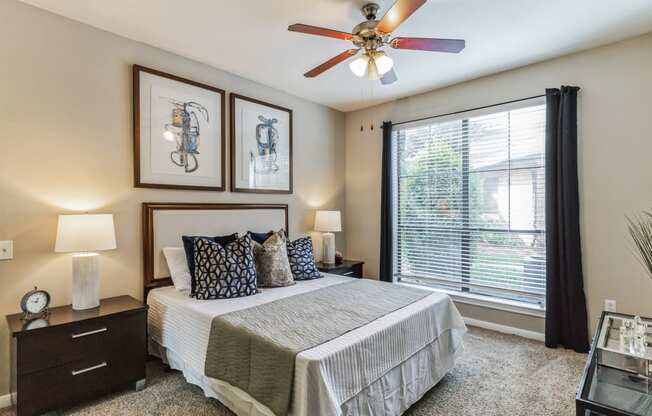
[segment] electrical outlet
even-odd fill
[[[604,310],[608,312],[616,312],[617,307],[617,303],[616,300],[609,299],[605,299],[604,304]]]
[[[13,258],[13,241],[11,240],[6,240],[4,241],[0,241],[0,260],[9,260]]]

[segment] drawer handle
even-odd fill
[[[72,334],[72,338],[74,339],[92,335],[105,332],[109,329],[105,327],[97,329],[85,332],[76,334]]]
[[[354,274],[354,272],[352,271],[344,273],[343,274],[343,275],[348,276]]]
[[[101,363],[84,369],[78,370],[74,370],[70,373],[74,376],[102,368],[107,366],[107,362],[103,362]]]

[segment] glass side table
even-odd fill
[[[576,416],[635,416],[652,415],[652,350],[649,344],[651,338],[648,332],[646,339],[646,351],[635,354],[622,351],[620,345],[620,325],[626,320],[632,320],[634,316],[603,311],[597,333],[593,340],[590,354],[579,385],[576,396]],[[644,318],[643,319],[652,329],[652,320]]]

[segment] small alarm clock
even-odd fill
[[[39,290],[36,286],[34,289],[28,292],[22,297],[20,305],[23,312],[23,321],[32,321],[44,318],[48,316],[49,312],[50,297],[49,293],[43,290]]]

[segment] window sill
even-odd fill
[[[445,293],[449,295],[453,301],[466,304],[513,313],[541,318],[545,318],[545,307],[531,304],[523,302],[492,298],[491,297],[460,292],[403,282],[398,282],[397,284],[429,290],[434,292]]]

